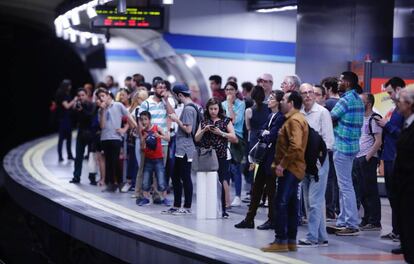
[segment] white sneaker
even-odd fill
[[[241,200],[239,196],[235,196],[235,197],[232,203],[231,204],[232,207],[237,207],[241,206]]]
[[[172,211],[172,215],[190,215],[192,214],[191,209],[181,208],[177,210],[173,212]]]
[[[131,184],[127,182],[127,183],[124,184],[121,190],[122,193],[124,193],[128,192],[132,185]]]

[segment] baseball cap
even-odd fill
[[[174,85],[174,86],[172,90],[175,94],[182,93],[190,95],[189,94],[191,93],[187,85],[183,84],[178,84]]]

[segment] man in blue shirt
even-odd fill
[[[339,90],[345,92],[332,110],[331,114],[335,127],[334,131],[335,137],[334,154],[333,158],[338,180],[340,201],[340,212],[336,224],[336,228],[332,228],[337,235],[346,236],[353,236],[359,234],[359,225],[360,221],[356,203],[356,199],[352,179],[352,166],[354,158],[359,151],[359,141],[361,134],[361,128],[363,124],[364,111],[364,105],[356,90],[358,86],[358,77],[354,72],[342,72],[339,82]]]
[[[392,212],[392,231],[388,234],[381,236],[382,239],[399,240],[399,229],[396,217],[395,194],[396,196],[395,190],[393,190],[392,186],[394,163],[396,156],[396,142],[399,136],[404,123],[404,117],[398,112],[398,108],[395,107],[391,115],[390,119],[384,118],[377,121],[377,124],[383,128],[383,151],[381,157],[384,163],[384,171],[385,185],[388,198],[389,199]],[[384,85],[386,91],[395,105],[397,105],[397,95],[401,89],[405,88],[405,81],[398,77],[393,77],[387,81]]]

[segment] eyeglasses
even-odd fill
[[[235,89],[233,88],[226,88],[225,91],[235,91]]]
[[[408,103],[408,102],[404,100],[403,101],[400,97],[397,101],[397,103],[402,103],[400,104],[405,103],[409,104]]]
[[[314,91],[310,90],[310,91],[301,92],[300,94],[303,96],[310,95],[314,94]]]
[[[274,82],[271,80],[259,79],[258,82],[270,83]]]

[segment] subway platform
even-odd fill
[[[274,232],[254,229],[237,229],[233,226],[243,219],[247,210],[247,203],[229,212],[230,219],[198,220],[195,214],[184,216],[163,215],[159,213],[167,207],[160,205],[153,205],[145,207],[138,207],[130,193],[102,193],[99,187],[89,185],[89,181],[86,172],[82,175],[81,183],[76,185],[69,183],[73,170],[73,161],[59,163],[56,153],[57,136],[51,135],[24,144],[10,151],[4,160],[4,167],[8,175],[6,179],[6,187],[9,193],[17,203],[30,212],[61,231],[94,247],[126,262],[133,263],[142,263],[146,261],[150,263],[318,263],[403,263],[403,255],[392,255],[389,250],[398,246],[396,242],[380,240],[380,235],[390,231],[391,212],[387,199],[382,199],[382,220],[383,230],[379,232],[361,232],[357,237],[340,237],[329,234],[329,246],[316,248],[299,248],[297,252],[279,254],[262,252],[259,248],[274,240]],[[255,223],[260,224],[266,220],[266,208],[260,208]],[[306,235],[306,226],[299,226],[298,240]],[[196,211],[196,195],[194,195],[193,212]]]

